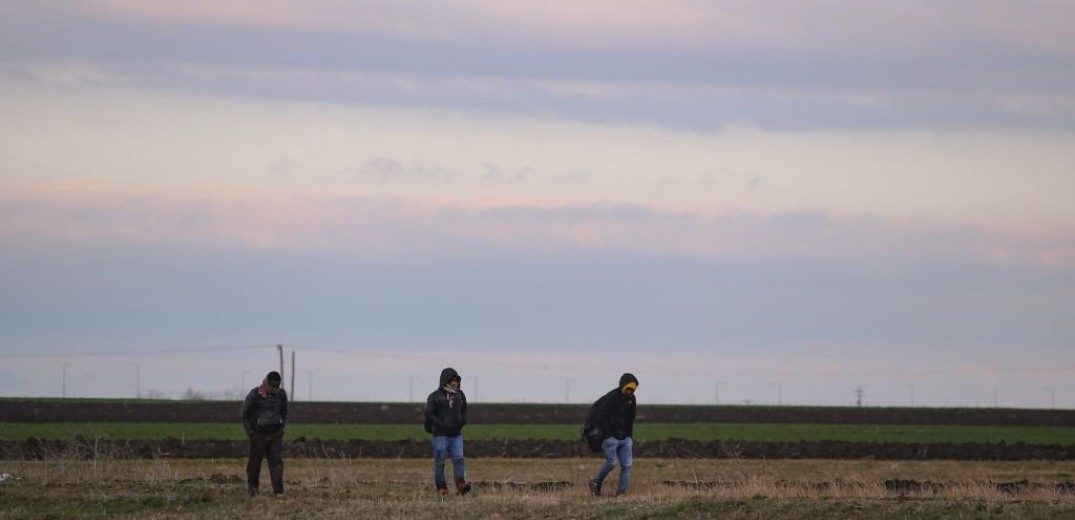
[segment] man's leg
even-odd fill
[[[434,457],[433,464],[433,470],[436,489],[440,492],[447,493],[447,485],[444,470],[445,460],[447,453],[447,438],[443,436],[433,436],[432,441],[433,453]]]
[[[593,496],[599,496],[602,483],[605,478],[614,468],[617,460],[616,449],[619,441],[613,437],[606,437],[602,443],[602,449],[605,456],[605,462],[600,468],[594,479],[590,481],[589,485],[590,491]]]
[[[633,463],[633,441],[631,437],[628,437],[618,443],[616,452],[620,465],[620,471],[616,495],[619,496],[625,494],[628,489]]]
[[[264,440],[260,434],[255,433],[250,437],[249,454],[247,469],[248,491],[252,497],[257,494],[259,486],[259,481],[262,459],[265,454],[265,449]]]
[[[459,494],[465,494],[470,491],[471,485],[466,482],[466,476],[463,437],[460,435],[449,439],[449,453],[452,459],[456,487]]]
[[[273,491],[276,494],[282,494],[284,489],[283,470],[283,461],[282,457],[283,445],[282,446],[283,433],[281,432],[271,436],[268,440],[267,445],[266,452]]]

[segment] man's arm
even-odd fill
[[[432,393],[427,399],[426,410],[426,419],[436,427],[443,429],[445,425],[436,412],[437,407],[436,400],[436,393]]]
[[[595,416],[595,424],[600,430],[603,436],[608,437],[611,433],[611,417],[612,409],[611,400],[608,394],[604,394],[599,400],[599,404]]]
[[[251,422],[251,415],[254,395],[254,391],[252,391],[247,394],[242,408],[241,417],[244,429],[249,438],[253,435],[254,431]]]
[[[286,391],[282,387],[279,391],[281,395],[280,415],[281,419],[281,429],[283,430],[286,426],[288,411],[288,399]]]
[[[461,400],[461,417],[462,425],[467,425],[467,401],[464,393],[460,392]]]

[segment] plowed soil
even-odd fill
[[[1075,446],[961,443],[874,443],[827,441],[777,442],[751,442],[731,440],[693,441],[674,439],[635,443],[636,456],[670,458],[813,459],[944,460],[1075,460]],[[1075,426],[1074,410],[794,407],[687,406],[655,405],[639,407],[639,422],[726,422],[998,425]],[[0,401],[0,422],[228,422],[237,420],[241,403],[221,401],[41,401],[17,399]],[[0,460],[89,459],[103,456],[125,458],[226,458],[246,456],[247,444],[241,441],[213,440],[185,441],[177,439],[133,441],[80,438],[74,441],[33,439],[0,442]],[[292,423],[314,423],[421,424],[422,404],[411,403],[294,402],[289,413]],[[427,441],[329,441],[301,438],[285,440],[286,457],[312,458],[428,458],[430,449]],[[576,424],[586,414],[587,405],[511,404],[474,403],[471,407],[470,422],[492,424]],[[475,440],[466,442],[467,457],[550,458],[593,456],[581,441],[527,440]]]
[[[830,423],[853,424],[1075,426],[1075,410],[1044,410],[989,408],[886,408],[667,405],[639,405],[638,421],[656,423],[702,422],[733,423]],[[232,422],[238,418],[241,402],[219,401],[158,401],[6,400],[0,399],[0,422]],[[294,402],[290,404],[290,422],[327,424],[352,423],[381,424],[421,424],[424,403]],[[589,405],[471,403],[469,410],[472,423],[497,424],[576,424],[584,418]]]

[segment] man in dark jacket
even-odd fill
[[[442,370],[439,380],[439,388],[428,396],[425,412],[425,430],[433,435],[432,442],[434,461],[434,479],[437,492],[443,495],[448,493],[446,477],[444,472],[445,458],[450,457],[452,461],[457,494],[463,495],[470,491],[471,485],[466,482],[462,429],[467,424],[467,404],[465,395],[460,387],[461,378],[455,369],[449,367]]]
[[[635,391],[638,385],[638,380],[633,374],[625,373],[620,378],[618,387],[611,390],[599,400],[595,421],[598,427],[606,435],[601,446],[606,459],[594,479],[589,482],[589,488],[592,496],[600,496],[603,480],[614,468],[618,460],[620,468],[616,497],[627,493],[633,461],[633,427],[636,415],[636,406]]]
[[[287,416],[287,394],[281,386],[281,374],[273,370],[266,376],[261,385],[252,389],[245,398],[241,415],[244,428],[250,440],[250,447],[247,468],[248,491],[251,496],[256,496],[258,492],[262,458],[267,458],[272,487],[274,494],[283,494],[283,478],[282,443]]]

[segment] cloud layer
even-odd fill
[[[495,389],[497,376],[601,380],[594,372],[644,369],[654,398],[692,403],[720,377],[740,402],[772,392],[776,377],[808,401],[844,404],[859,376],[887,384],[890,403],[902,402],[906,384],[932,389],[961,403],[1017,386],[1020,403],[1038,403],[1044,380],[1063,393],[1075,339],[1075,3],[943,0],[895,3],[768,0],[741,3],[582,0],[571,3],[194,0],[164,3],[131,0],[0,2],[0,356],[32,375],[0,388],[13,396],[46,392],[57,361],[97,355],[95,375],[114,359],[108,351],[153,356],[203,346],[290,343],[348,357],[323,361],[318,373],[347,385],[339,366],[401,390],[404,379],[454,360]],[[250,369],[221,360],[202,388]],[[116,378],[89,375],[91,362],[79,383]],[[123,394],[103,385],[85,391]]]

